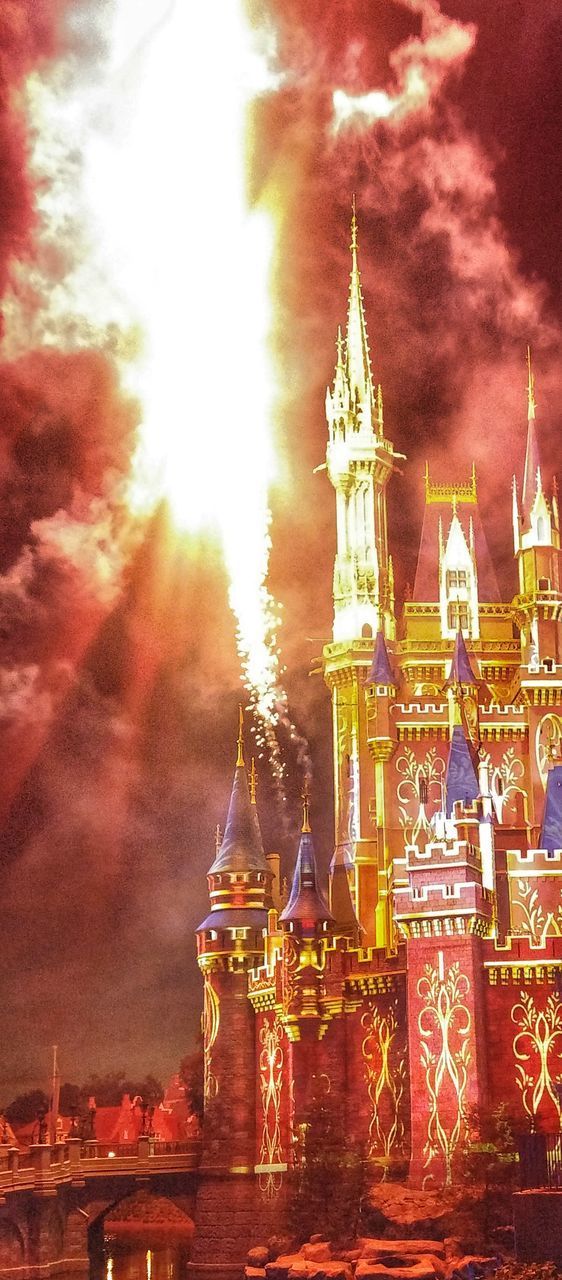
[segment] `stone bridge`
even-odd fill
[[[53,1147],[47,1144],[34,1145],[24,1157],[16,1148],[0,1147],[0,1276],[9,1280],[38,1280],[65,1273],[73,1277],[88,1276],[91,1252],[102,1242],[104,1215],[122,1200],[141,1189],[173,1200],[192,1218],[194,1213],[201,1149],[199,1140],[192,1139],[182,1143],[161,1143],[142,1135],[134,1144],[101,1144],[70,1139]]]

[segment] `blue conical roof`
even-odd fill
[[[479,681],[472,668],[463,633],[460,627],[456,636],[450,671],[445,684],[445,688],[451,685],[460,684],[466,684],[477,685]]]
[[[454,803],[460,800],[463,804],[473,802],[479,794],[479,786],[470,749],[462,726],[456,725],[453,729],[449,750],[446,777],[446,811],[448,818],[452,814]]]
[[[263,847],[256,806],[251,801],[246,770],[243,764],[238,763],[235,770],[226,826],[223,839],[209,873],[258,871],[267,873],[269,870]]]
[[[312,835],[309,831],[302,831],[294,872],[289,900],[279,919],[284,922],[297,921],[321,922],[333,920],[333,916],[321,891],[318,886],[317,870]]]
[[[383,631],[379,629],[376,638],[372,664],[368,680],[369,683],[397,686],[397,681],[391,666]]]

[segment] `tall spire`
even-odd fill
[[[304,924],[311,925],[334,920],[332,914],[318,885],[318,876],[313,842],[309,820],[309,800],[306,788],[303,797],[303,816],[302,829],[289,900],[279,919],[284,922],[299,921]]]
[[[243,767],[245,762],[244,761],[244,725],[243,710],[241,704],[239,704],[239,730],[237,742],[237,756],[236,767]]]
[[[243,747],[243,713],[240,707],[239,728],[236,765],[226,825],[223,838],[209,873],[258,871],[268,873],[269,870],[264,851],[255,802],[252,801],[244,762]]]
[[[444,689],[465,684],[473,686],[478,686],[479,678],[474,674],[461,627],[459,626],[456,636],[451,665]]]
[[[355,201],[353,196],[350,249],[352,257],[350,281],[346,343],[347,359],[347,371],[352,400],[357,400],[364,408],[364,421],[370,426],[371,412],[374,401],[373,383],[358,261],[357,223]]]
[[[522,510],[524,517],[528,517],[537,491],[537,479],[540,485],[540,475],[541,463],[536,426],[536,414],[535,381],[531,361],[531,349],[527,347],[527,368],[528,372],[527,385],[528,417],[528,425],[525,462],[522,495]]]

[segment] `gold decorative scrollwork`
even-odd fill
[[[407,844],[415,844],[421,832],[430,833],[430,817],[442,806],[442,791],[445,774],[445,762],[437,753],[435,746],[428,750],[422,759],[418,760],[413,750],[406,746],[401,754],[396,760],[396,772],[401,778],[397,787],[397,795],[399,806],[399,820],[405,834],[404,838]]]
[[[552,909],[545,911],[539,890],[529,880],[519,879],[511,885],[512,905],[514,920],[514,933],[528,936],[532,947],[543,947],[548,936],[562,936],[562,889],[557,906],[555,902],[551,903]]]
[[[266,1017],[260,1032],[259,1038],[261,1049],[259,1060],[259,1076],[262,1107],[262,1130],[259,1162],[260,1166],[279,1166],[283,1158],[281,1135],[281,1098],[283,1078],[283,1028],[277,1017]],[[259,1179],[260,1191],[270,1198],[279,1191],[282,1180],[282,1172],[273,1168],[265,1168],[260,1172]]]
[[[543,787],[546,791],[548,770],[554,760],[562,761],[562,718],[553,712],[549,712],[543,716],[537,725],[535,739],[535,750],[537,765]]]
[[[212,1070],[212,1050],[217,1037],[220,1023],[220,1010],[219,997],[213,986],[211,975],[205,971],[204,978],[203,1035],[204,1057],[204,1098],[206,1103],[216,1097],[218,1090],[218,1082]]]
[[[518,1029],[513,1042],[517,1083],[521,1091],[524,1110],[531,1120],[535,1120],[543,1100],[550,1099],[562,1129],[562,1103],[557,1085],[562,1084],[562,1001],[559,996],[552,994],[548,996],[544,1010],[537,1008],[534,997],[530,992],[520,991],[520,1002],[512,1008],[511,1017]]]
[[[470,1050],[471,1014],[465,1002],[471,987],[468,978],[462,973],[458,962],[453,963],[445,976],[441,954],[439,968],[425,965],[425,974],[417,983],[417,994],[425,1001],[418,1017],[418,1028],[421,1038],[421,1061],[424,1071],[429,1103],[427,1138],[424,1149],[424,1169],[431,1169],[424,1182],[433,1180],[432,1163],[440,1158],[443,1162],[445,1186],[452,1183],[452,1162],[457,1149],[467,1132],[466,1107],[466,1094],[471,1057]]]
[[[404,1095],[406,1076],[406,1061],[405,1046],[399,1043],[399,1026],[396,1001],[386,1014],[381,1013],[375,1006],[370,1006],[362,1015],[361,1024],[365,1034],[362,1044],[362,1054],[369,1098],[371,1105],[368,1151],[369,1157],[382,1156],[388,1161],[392,1155],[404,1153],[405,1131],[401,1111],[401,1105]]]
[[[499,822],[509,823],[511,816],[514,820],[517,816],[515,804],[517,795],[526,795],[524,784],[525,768],[523,761],[516,756],[515,749],[512,745],[503,754],[500,762],[494,766],[489,752],[484,753],[482,758],[489,770],[491,791],[497,816]]]

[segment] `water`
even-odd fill
[[[151,1248],[145,1245],[117,1243],[113,1240],[105,1240],[105,1255],[103,1266],[92,1264],[91,1273],[91,1280],[185,1280],[186,1251],[176,1244],[168,1244],[159,1243]]]

